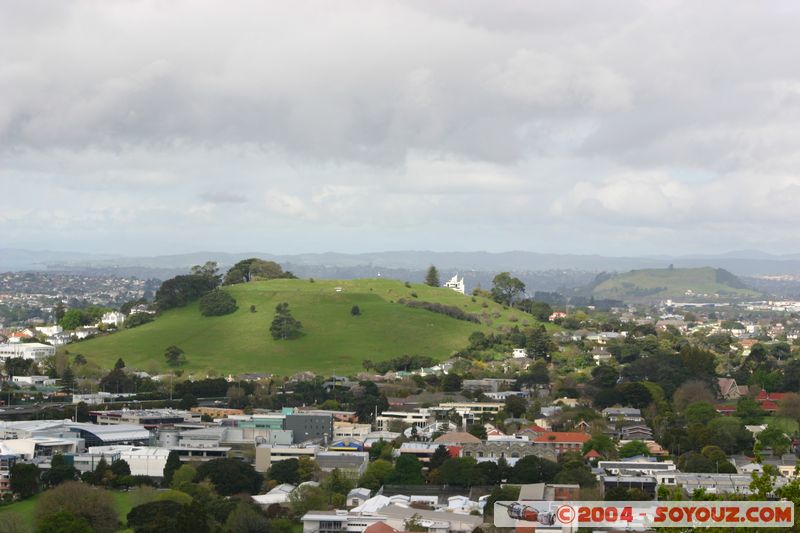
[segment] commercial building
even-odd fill
[[[38,343],[5,343],[0,345],[0,361],[4,362],[10,358],[16,358],[20,357],[29,360],[40,361],[44,359],[55,355],[56,349],[54,346]]]
[[[197,413],[183,410],[167,409],[143,409],[139,410],[121,409],[123,410],[99,411],[91,411],[89,414],[91,419],[95,422],[100,425],[134,424],[143,426],[147,428],[155,428],[163,426],[169,426],[189,422],[200,422],[201,416]]]
[[[325,443],[330,442],[333,436],[333,417],[329,414],[317,414],[295,413],[286,416],[284,420],[283,429],[292,431],[294,444],[315,440],[319,440]]]
[[[369,453],[363,452],[319,451],[316,456],[315,459],[322,472],[331,472],[335,469],[339,470],[343,475],[357,481],[364,473],[369,462]]]
[[[108,454],[116,456],[119,459],[127,462],[131,471],[131,475],[148,476],[154,478],[161,478],[170,452],[168,448],[150,447],[128,446],[102,446],[89,448],[89,453],[97,455]]]
[[[280,461],[293,458],[298,459],[301,457],[315,458],[319,450],[318,446],[284,446],[260,445],[255,447],[255,469],[259,472],[266,472],[270,467],[273,462]]]

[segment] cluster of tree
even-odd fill
[[[384,361],[374,362],[368,359],[362,362],[362,366],[367,370],[372,370],[380,374],[383,374],[390,371],[410,371],[433,366],[437,363],[434,359],[428,356],[410,355],[403,355],[403,356],[392,358]]]
[[[302,332],[302,323],[294,318],[291,313],[288,303],[284,302],[277,305],[275,309],[275,316],[270,327],[270,333],[273,339],[278,340],[284,340],[295,339],[301,336]]]
[[[506,333],[500,332],[493,332],[488,334],[478,331],[472,333],[469,337],[469,344],[467,348],[459,352],[460,356],[472,359],[479,359],[485,352],[508,353],[515,348],[525,348],[529,357],[549,360],[551,352],[555,351],[557,347],[551,336],[542,324],[522,329],[516,326]]]
[[[229,269],[224,278],[223,285],[229,285],[245,283],[255,280],[286,279],[296,279],[295,275],[288,271],[284,271],[278,263],[255,258],[250,258],[238,262]]]
[[[398,302],[408,307],[424,309],[432,312],[441,314],[460,320],[475,323],[480,323],[480,318],[473,314],[469,313],[458,307],[432,302],[413,300],[409,300],[401,298]]]
[[[548,321],[553,311],[552,307],[548,303],[531,299],[521,299],[515,307],[534,316],[537,320],[545,322]]]
[[[507,306],[513,306],[516,300],[525,293],[525,284],[517,278],[512,276],[509,272],[502,272],[494,277],[492,282],[491,297],[497,302]]]
[[[185,355],[184,350],[179,347],[175,345],[171,345],[165,349],[164,356],[166,360],[168,365],[174,367],[180,366],[186,363],[186,359]]]
[[[220,316],[232,313],[237,310],[237,301],[226,291],[218,289],[214,289],[201,297],[199,303],[199,309],[202,315],[207,316]]]
[[[181,275],[164,281],[156,293],[155,298],[155,302],[159,310],[162,311],[173,308],[182,307],[208,293],[215,289],[219,285],[219,280],[216,274],[204,273]]]
[[[155,484],[149,476],[135,476],[131,475],[130,467],[126,461],[122,460],[113,461],[110,465],[102,457],[93,471],[85,472],[81,477],[82,481],[91,485],[115,488],[124,488],[133,486],[152,485]]]
[[[95,306],[89,306],[84,308],[75,308],[67,310],[59,320],[58,323],[64,330],[74,330],[83,326],[97,324],[105,313],[111,309]]]
[[[124,323],[124,327],[129,329],[134,328],[147,323],[151,322],[155,319],[153,315],[149,313],[134,313],[136,314],[130,315],[126,318]]]
[[[695,451],[691,451],[680,456],[677,462],[678,467],[682,472],[703,473],[722,473],[733,474],[737,473],[736,467],[729,461],[727,455],[722,449],[717,446],[710,445],[705,447],[699,452]]]

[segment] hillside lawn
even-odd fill
[[[19,514],[24,522],[28,527],[30,531],[35,531],[35,513],[39,495],[37,495],[25,500],[19,501],[6,505],[0,506],[0,515],[13,512]],[[111,493],[115,503],[120,522],[125,525],[127,521],[127,515],[133,507],[132,497],[136,493],[127,491],[112,491]],[[121,531],[126,528],[122,527]]]
[[[412,284],[410,289],[399,281],[380,279],[352,280],[284,280],[280,279],[223,287],[237,299],[238,311],[219,317],[203,317],[196,302],[183,308],[166,311],[152,323],[66,346],[70,354],[80,353],[103,368],[111,368],[120,356],[129,367],[151,372],[163,372],[169,368],[163,354],[168,345],[177,345],[185,351],[187,364],[180,367],[189,373],[216,375],[247,373],[265,373],[285,376],[301,371],[312,371],[318,374],[347,374],[363,370],[362,363],[365,359],[379,361],[403,355],[427,355],[441,361],[467,345],[469,335],[478,330],[488,332],[503,327],[532,325],[538,323],[533,317],[518,310],[506,309],[489,299],[462,295],[449,289]],[[303,323],[303,336],[293,340],[273,340],[268,330],[279,302],[288,302],[292,315]],[[485,324],[472,323],[422,309],[413,309],[395,302],[401,298],[452,305],[487,319]],[[351,309],[356,304],[361,310],[361,316],[351,316]],[[250,311],[250,305],[256,305],[256,313]]]

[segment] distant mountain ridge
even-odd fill
[[[615,257],[597,255],[555,254],[524,251],[495,252],[471,252],[394,251],[352,254],[331,252],[298,254],[279,254],[260,252],[247,252],[233,253],[213,251],[199,251],[193,253],[144,257],[34,250],[0,249],[0,271],[33,270],[77,270],[90,268],[122,270],[136,268],[173,272],[183,271],[195,264],[211,260],[219,262],[223,266],[229,266],[244,258],[257,257],[297,265],[343,268],[365,266],[393,269],[420,270],[434,264],[441,269],[465,271],[514,271],[575,270],[591,272],[623,272],[636,269],[663,268],[672,263],[677,268],[696,268],[710,266],[727,270],[739,276],[790,274],[800,276],[800,254],[775,255],[757,251],[737,251],[714,255]]]

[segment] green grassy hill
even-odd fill
[[[403,355],[427,355],[441,360],[467,345],[468,335],[477,330],[488,331],[505,326],[533,324],[535,319],[517,310],[504,310],[502,306],[484,298],[465,296],[448,289],[415,284],[408,288],[402,282],[380,279],[340,281],[324,280],[286,280],[280,279],[225,287],[237,300],[238,310],[232,314],[219,317],[203,317],[194,303],[183,308],[166,311],[152,323],[67,346],[71,354],[82,353],[88,360],[105,368],[111,368],[118,357],[122,357],[128,366],[150,372],[167,370],[164,349],[174,343],[185,351],[188,363],[182,367],[189,372],[203,373],[213,369],[218,374],[258,372],[286,375],[307,369],[319,374],[358,372],[364,359],[379,361]],[[303,323],[304,334],[300,339],[275,341],[268,333],[275,307],[279,302],[288,302],[294,317]],[[422,309],[413,309],[396,302],[401,298],[452,305],[484,318],[483,325],[464,321]],[[355,304],[361,308],[362,316],[352,317],[350,311]],[[250,313],[250,305],[256,305],[256,313]]]
[[[746,299],[757,298],[763,296],[758,292],[748,288],[735,276],[726,270],[705,267],[700,268],[649,269],[637,270],[613,276],[594,287],[592,294],[595,298],[605,298],[629,301],[653,301],[669,298],[686,301],[700,300],[704,301]]]

